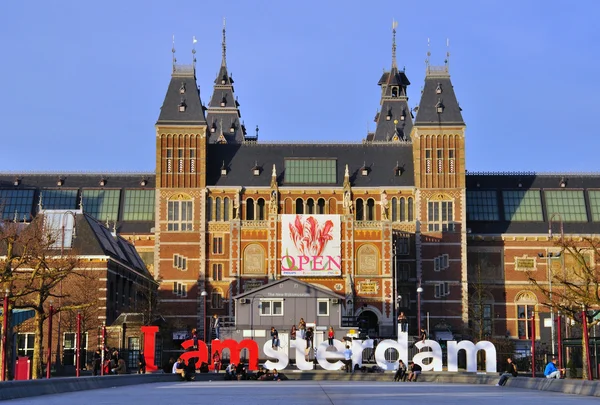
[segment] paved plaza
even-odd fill
[[[531,405],[540,404],[548,405],[559,404],[598,404],[598,398],[486,385],[414,383],[317,381],[255,382],[213,381],[215,382],[186,382],[145,384],[115,388],[78,392],[21,399],[2,402],[8,404],[49,405],[59,405],[80,403],[107,404],[151,404],[174,405],[199,403],[222,404],[266,405],[271,404],[285,405],[302,404],[319,405],[324,404],[345,405],[362,404],[397,404],[401,402],[416,404],[466,405],[470,404],[505,405],[508,401],[514,405],[523,404]]]

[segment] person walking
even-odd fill
[[[507,362],[504,373],[501,375],[500,379],[496,385],[497,386],[504,386],[507,380],[511,377],[517,377],[518,375],[517,368],[516,366],[510,357],[508,359],[507,357]]]

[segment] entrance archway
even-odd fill
[[[371,337],[379,335],[379,327],[378,316],[372,311],[368,309],[363,311],[359,314],[358,319],[359,330],[361,335],[365,334]]]

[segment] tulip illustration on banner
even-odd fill
[[[289,275],[309,275],[308,272],[318,272],[320,276],[324,274],[331,275],[341,273],[340,241],[340,224],[339,217],[332,215],[305,216],[301,215],[285,215],[283,226],[282,250],[284,254],[282,258],[282,271]]]

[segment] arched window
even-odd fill
[[[207,221],[212,221],[212,208],[213,204],[212,197],[208,197],[206,207],[206,213]]]
[[[361,199],[357,199],[356,202],[356,220],[359,221],[363,221],[364,219],[364,211],[363,200]]]
[[[254,200],[250,198],[249,197],[246,201],[246,220],[254,220]]]
[[[265,201],[263,198],[259,198],[257,202],[257,219],[260,220],[264,220],[265,218]]]
[[[413,198],[408,198],[408,221],[412,221],[414,220],[413,215]]]
[[[398,97],[398,87],[392,87],[392,97]]]
[[[391,217],[393,222],[398,220],[397,205],[397,198],[393,197],[391,201]]]
[[[375,204],[374,199],[371,198],[367,200],[367,204],[366,219],[368,221],[373,221],[375,216]]]
[[[406,202],[405,198],[401,197],[400,200],[400,221],[406,221]]]
[[[223,220],[225,221],[229,221],[230,214],[229,209],[230,209],[229,204],[229,198],[227,197],[225,197],[223,201]]]
[[[314,214],[314,206],[315,208],[314,200],[311,198],[307,200],[307,214]]]
[[[219,309],[223,308],[223,293],[221,289],[214,289],[211,295],[211,307],[214,309]]]
[[[317,203],[317,214],[325,214],[325,199],[321,198],[320,198]]]
[[[215,200],[215,219],[216,221],[220,221],[221,219],[221,198],[219,197],[218,196]]]
[[[296,199],[295,208],[295,213],[298,214],[304,214],[304,203],[302,199],[301,198],[297,198],[299,199]]]

